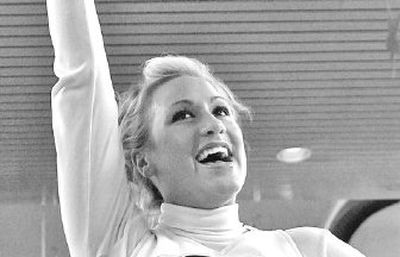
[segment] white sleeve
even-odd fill
[[[123,234],[124,225],[127,221],[127,214],[132,214],[129,197],[129,188],[124,169],[124,161],[118,126],[118,108],[116,103],[99,23],[93,0],[47,0],[48,13],[50,32],[55,53],[54,71],[59,80],[52,90],[52,104],[53,126],[57,155],[57,166],[61,212],[64,229],[71,257],[89,257],[101,255],[105,251]],[[144,229],[146,224],[138,224],[138,230]]]
[[[328,230],[319,228],[307,227],[301,227],[287,230],[287,232],[293,240],[301,253],[303,257],[366,257],[354,248],[336,237]]]

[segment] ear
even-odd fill
[[[138,169],[139,173],[144,177],[149,178],[155,174],[152,173],[154,173],[151,167],[147,153],[143,152],[140,152],[135,155],[133,159],[135,164]]]

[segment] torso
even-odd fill
[[[281,230],[271,231],[262,231],[255,229],[250,229],[248,232],[244,233],[231,244],[218,251],[210,248],[192,239],[175,235],[169,231],[161,230],[152,231],[146,234],[132,252],[127,249],[127,243],[125,238],[115,246],[110,257],[172,257],[195,256],[220,257],[268,257],[272,256],[277,257],[302,257],[297,248],[287,233]]]

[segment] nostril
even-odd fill
[[[207,135],[220,134],[224,133],[225,129],[221,126],[219,126],[217,127],[208,129],[206,132]]]
[[[225,124],[220,120],[214,117],[213,117],[202,123],[202,128],[201,130],[203,135],[208,135],[221,134],[225,132],[226,130]]]

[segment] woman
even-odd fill
[[[210,74],[204,65],[193,59],[169,56],[151,59],[145,65],[141,88],[128,91],[121,100],[119,110],[115,100],[101,34],[93,0],[47,0],[49,22],[55,53],[54,70],[59,79],[52,91],[53,124],[57,153],[59,188],[62,218],[71,257],[93,256],[144,257],[210,256],[249,257],[273,256],[277,257],[324,256],[363,256],[359,252],[336,238],[327,231],[314,228],[298,228],[287,231],[261,231],[242,224],[239,220],[236,196],[242,187],[246,176],[246,158],[242,132],[239,125],[240,115],[247,112],[247,108],[238,102],[228,88]]]

